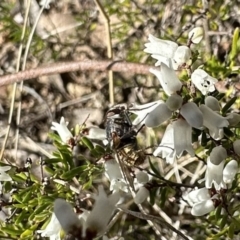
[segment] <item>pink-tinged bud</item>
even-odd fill
[[[175,111],[181,108],[183,100],[182,97],[177,94],[173,94],[167,99],[166,103],[167,107],[172,111]]]
[[[141,204],[146,200],[149,195],[149,190],[143,186],[143,187],[140,188],[136,194],[136,196],[134,198],[134,202],[137,204]]]
[[[189,102],[185,104],[181,107],[180,113],[185,119],[188,123],[189,125],[195,128],[199,128],[203,126],[203,115],[202,113],[196,104],[192,102]]]
[[[216,112],[220,112],[220,106],[219,101],[215,98],[211,96],[207,96],[205,99],[205,105],[211,109]]]
[[[240,156],[240,139],[236,140],[235,140],[233,144],[233,148],[235,153],[239,156]]]

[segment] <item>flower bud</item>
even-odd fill
[[[239,157],[240,155],[240,139],[239,139],[235,141],[234,140],[233,147],[234,151]]]
[[[188,123],[189,125],[195,128],[199,128],[203,126],[203,115],[202,113],[196,104],[192,102],[189,102],[185,104],[181,107],[180,113],[185,119]]]
[[[203,28],[201,27],[196,27],[194,28],[189,32],[188,37],[191,41],[192,43],[197,44],[203,39],[203,33],[204,35]]]
[[[167,99],[166,103],[167,107],[172,111],[175,111],[179,109],[182,105],[183,100],[182,97],[177,94],[173,94]]]
[[[139,183],[141,184],[145,184],[149,181],[149,177],[147,173],[142,171],[140,171],[136,173],[136,178],[138,182]]]
[[[236,160],[232,160],[228,162],[223,171],[223,181],[227,184],[231,184],[233,181],[238,170],[238,164]]]
[[[179,46],[175,52],[173,58],[174,62],[176,65],[177,66],[173,68],[177,70],[178,68],[179,67],[185,64],[190,60],[191,56],[191,49],[190,51],[189,47],[185,46]]]
[[[135,198],[134,196],[134,201],[136,204],[140,204],[144,202],[147,198],[149,195],[149,190],[143,186],[143,187],[140,188],[136,194]]]
[[[227,153],[226,149],[221,146],[216,146],[218,147],[214,147],[211,152],[210,155],[210,159],[211,163],[215,165],[219,165],[221,162],[227,158]]]
[[[215,98],[211,96],[207,96],[205,99],[205,105],[211,109],[216,112],[219,112],[220,110],[220,106],[219,101]]]

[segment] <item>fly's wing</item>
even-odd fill
[[[115,152],[115,158],[118,163],[120,167],[121,172],[124,178],[124,179],[128,185],[130,191],[134,198],[135,196],[135,190],[133,182],[134,180],[130,173],[130,169],[129,166],[126,165],[124,157],[125,157],[124,155],[120,154],[119,155],[119,151],[122,151],[120,150]]]

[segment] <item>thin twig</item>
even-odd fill
[[[118,72],[128,72],[134,74],[149,74],[149,69],[154,67],[149,65],[134,63],[129,62],[104,60],[100,61],[94,60],[87,60],[83,61],[65,62],[50,64],[44,66],[19,72],[14,74],[6,75],[0,77],[0,87],[6,85],[31,79],[39,77],[58,73],[62,73],[76,71],[87,71],[91,70],[100,71],[106,71],[110,70]]]
[[[104,10],[104,9],[99,1],[100,0],[94,0],[96,4],[99,9],[100,12],[104,19],[106,31],[106,38],[107,50],[107,54],[109,59],[112,60],[113,56],[112,46],[111,35],[110,24],[110,20],[108,16]],[[111,70],[108,71],[109,83],[109,100],[111,105],[114,105],[114,90],[113,75],[113,71]]]

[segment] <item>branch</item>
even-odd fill
[[[132,63],[120,61],[114,61],[108,60],[110,61],[102,60],[104,61],[90,60],[85,61],[65,62],[56,63],[45,66],[41,66],[37,68],[31,69],[8,75],[0,76],[0,86],[8,85],[13,83],[22,81],[35,78],[46,75],[76,71],[87,71],[91,70],[98,71],[107,71],[111,70],[117,72],[129,72],[135,74],[148,74],[150,68],[154,68],[152,66],[143,64],[136,63]]]

